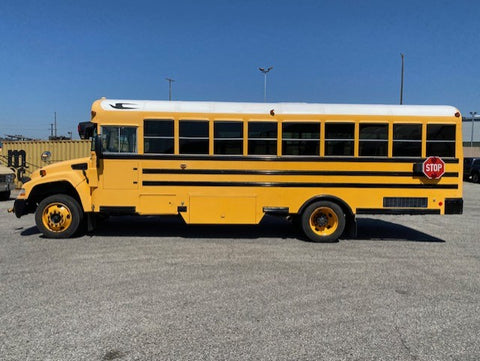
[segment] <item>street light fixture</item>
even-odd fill
[[[266,69],[261,67],[257,68],[264,74],[264,102],[266,102],[266,91],[267,77],[267,73],[274,68],[271,66]]]

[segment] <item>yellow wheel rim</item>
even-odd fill
[[[309,220],[309,224],[313,232],[320,236],[328,236],[334,233],[338,227],[338,217],[336,213],[332,209],[328,207],[319,207],[312,212]]]
[[[65,204],[61,203],[50,203],[44,210],[42,216],[42,220],[43,224],[49,231],[56,232],[62,232],[69,228],[72,222],[72,215],[71,211]]]

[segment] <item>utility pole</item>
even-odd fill
[[[403,103],[403,96],[404,78],[404,54],[401,53],[401,61],[402,59],[401,68],[401,78],[400,95],[400,105],[404,104]]]
[[[175,80],[170,78],[166,78],[166,79],[169,83],[169,101],[173,100],[172,99],[172,82],[176,81]]]
[[[472,123],[471,130],[471,136],[470,147],[473,147],[474,130],[474,126],[475,116],[477,113],[478,112],[470,112],[471,116],[472,120],[471,118]]]
[[[266,69],[261,67],[257,68],[264,74],[264,102],[266,102],[266,97],[267,79],[267,73],[274,68],[271,66]]]
[[[57,123],[56,112],[54,112],[54,137],[57,138]]]

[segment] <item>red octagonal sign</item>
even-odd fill
[[[429,156],[423,163],[423,174],[430,179],[438,179],[442,177],[444,175],[445,171],[445,162],[439,157],[433,156]]]

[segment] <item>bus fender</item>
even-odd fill
[[[90,212],[92,209],[91,188],[89,184],[84,180],[78,184],[75,188],[81,203],[80,205],[83,209],[86,212]]]
[[[28,197],[28,202],[33,205],[49,195],[61,193],[68,194],[77,200],[81,208],[86,212],[91,211],[91,204],[90,187],[82,177],[70,174],[65,174],[66,176],[54,179],[47,176],[31,188]]]

